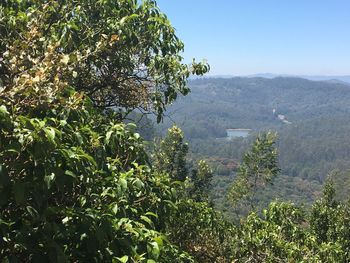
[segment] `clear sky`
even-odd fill
[[[185,45],[184,59],[189,62],[194,57],[199,59],[206,58],[211,66],[211,75],[246,75],[260,73],[294,74],[299,75],[350,75],[350,0],[157,0],[158,4],[161,9],[168,17],[177,31],[177,35],[184,41]]]

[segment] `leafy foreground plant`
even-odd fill
[[[137,108],[142,111],[155,112],[160,122],[167,105],[175,100],[179,94],[186,95],[189,91],[186,80],[191,74],[202,75],[210,69],[207,64],[193,62],[191,65],[184,64],[181,54],[185,45],[178,38],[167,17],[159,9],[155,0],[138,1],[134,0],[116,0],[104,1],[82,0],[78,1],[62,0],[5,0],[0,2],[0,96],[10,94],[23,105],[35,107],[51,98],[53,101],[55,92],[67,86],[86,93],[97,107],[114,107],[129,112]]]
[[[210,263],[213,262],[231,262],[231,239],[234,229],[233,225],[229,222],[209,204],[209,198],[208,194],[212,178],[212,172],[209,166],[204,160],[200,160],[196,166],[195,165],[189,173],[187,156],[188,146],[185,142],[183,132],[178,127],[174,126],[168,129],[168,132],[164,139],[158,141],[158,145],[155,149],[153,164],[153,168],[161,172],[165,172],[174,180],[179,184],[177,206],[172,215],[165,220],[165,231],[172,242],[191,255],[196,262]]]
[[[350,207],[348,203],[346,204],[337,203],[334,199],[334,189],[330,183],[326,183],[325,189],[323,198],[315,202],[309,215],[300,208],[290,203],[282,202],[272,202],[267,210],[264,211],[263,217],[259,217],[256,213],[251,213],[246,219],[242,220],[241,224],[234,238],[233,251],[233,257],[236,262],[315,262],[319,263],[324,262],[349,262],[350,258],[349,248],[350,240],[350,222],[349,218],[350,212]]]
[[[247,216],[242,217],[231,237],[232,243],[232,248],[230,255],[234,262],[349,262],[350,258],[349,248],[350,242],[350,222],[349,218],[350,208],[349,203],[340,203],[335,200],[335,191],[331,181],[327,182],[324,189],[324,196],[315,202],[310,212],[291,203],[277,201],[271,202],[268,208],[260,213],[256,211],[253,205],[254,195],[258,187],[262,188],[274,178],[279,171],[277,164],[277,154],[274,146],[275,135],[268,133],[260,135],[253,144],[251,150],[244,155],[242,163],[239,168],[237,176],[230,189],[229,196],[234,203],[249,200],[245,203],[246,207],[252,207]]]
[[[147,156],[144,151],[142,139],[137,134],[132,132],[132,127],[113,121],[113,114],[103,114],[93,108],[90,101],[78,93],[71,91],[60,97],[61,102],[57,106],[25,115],[17,114],[16,107],[0,106],[0,235],[0,257],[8,262],[129,262],[189,262],[191,257],[179,251],[167,241],[166,236],[159,232],[159,215],[166,217],[174,208],[176,197],[175,189],[168,177],[154,173],[147,164]]]
[[[160,12],[155,1],[125,1],[121,0],[103,1],[30,0],[18,1],[5,0],[0,3],[0,232],[0,258],[13,262],[72,262],[113,262],[186,262],[191,258],[168,242],[162,228],[164,221],[175,207],[176,195],[175,186],[165,172],[156,172],[149,167],[140,136],[133,132],[131,126],[121,124],[124,115],[136,108],[148,112],[155,112],[160,122],[167,105],[175,100],[178,94],[186,95],[189,91],[186,81],[190,74],[202,74],[209,70],[208,65],[199,63],[184,64],[180,55],[184,44],[176,37],[174,29],[164,14]],[[109,111],[110,107],[120,110],[118,115]]]

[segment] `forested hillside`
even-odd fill
[[[265,204],[276,198],[309,204],[319,196],[327,175],[336,170],[343,171],[333,176],[342,184],[336,184],[338,191],[338,197],[342,199],[347,198],[349,179],[347,171],[350,167],[349,155],[350,149],[348,134],[350,117],[350,85],[294,78],[279,77],[274,79],[256,78],[197,79],[190,82],[191,92],[188,96],[180,100],[166,112],[170,117],[165,119],[164,128],[174,121],[184,130],[186,137],[191,143],[191,150],[194,158],[207,158],[211,160],[216,174],[213,198],[220,207],[225,201],[225,190],[228,183],[234,177],[235,167],[231,163],[239,163],[241,156],[248,147],[252,140],[260,131],[269,130],[274,130],[278,132],[279,163],[283,173],[275,182],[273,186],[262,192],[257,201]],[[229,141],[217,138],[226,137],[226,128],[247,128],[252,129],[252,135],[246,139],[236,139]],[[289,124],[283,123],[277,115],[284,115]]]
[[[259,78],[245,78],[215,79],[207,78],[190,81],[191,94],[180,100],[168,111],[168,115],[175,121],[183,126],[188,138],[209,138],[226,136],[225,129],[235,127],[256,129],[264,129],[280,127],[281,122],[277,118],[278,113],[284,115],[290,122],[295,123],[320,117],[334,117],[340,114],[345,115],[350,112],[350,106],[348,102],[350,95],[350,87],[346,85],[335,83],[311,81],[299,78],[280,78],[271,79]],[[275,114],[272,113],[275,108]]]

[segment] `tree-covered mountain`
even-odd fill
[[[332,117],[336,115],[350,113],[350,106],[348,102],[350,95],[350,89],[348,85],[318,81],[311,81],[299,78],[280,78],[271,79],[261,78],[199,79],[190,81],[191,94],[177,102],[168,112],[171,119],[183,125],[185,132],[189,138],[222,137],[225,133],[226,128],[238,127],[256,129],[276,128],[282,126],[276,115],[280,114],[285,115],[290,122],[294,123],[319,117]],[[275,108],[275,114],[272,113]]]
[[[279,77],[274,79],[258,78],[214,78],[198,79],[190,81],[191,93],[170,108],[167,114],[171,117],[164,122],[165,127],[174,121],[183,129],[187,139],[191,142],[191,147],[193,158],[209,158],[216,170],[214,197],[221,206],[224,201],[225,186],[231,180],[235,170],[231,163],[238,163],[242,155],[256,134],[264,130],[276,130],[278,134],[279,161],[283,174],[276,180],[275,184],[262,193],[258,199],[264,203],[268,203],[271,199],[278,198],[305,203],[309,203],[320,195],[323,184],[327,176],[334,170],[338,169],[342,171],[350,168],[349,154],[350,148],[348,133],[350,129],[350,86],[339,83],[332,83],[324,81],[314,81],[298,78]],[[226,128],[249,128],[253,130],[251,136],[246,139],[236,139],[229,141],[217,138],[226,137]],[[338,181],[349,182],[348,174],[344,172],[337,175]],[[341,184],[335,185],[339,188],[341,199],[346,196],[347,190]],[[289,124],[282,122],[278,115],[284,115]]]
[[[264,78],[271,79],[279,77],[296,78],[301,78],[314,81],[323,81],[336,83],[340,83],[349,85],[350,83],[350,75],[302,75],[284,74],[264,73],[256,73],[258,74],[245,75],[241,76],[229,75],[213,75],[210,77],[217,78],[232,78],[236,77],[257,78]]]

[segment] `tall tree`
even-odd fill
[[[127,1],[117,0],[106,1],[84,0],[79,1],[59,0],[5,0],[0,3],[0,96],[5,97],[10,95],[22,104],[31,102],[33,95],[27,94],[31,88],[41,97],[41,102],[52,102],[52,92],[65,86],[70,86],[89,95],[97,107],[117,107],[123,110],[137,109],[156,112],[160,121],[166,105],[174,101],[179,93],[185,95],[189,92],[186,81],[191,74],[201,75],[209,70],[208,64],[194,62],[190,65],[184,64],[181,56],[184,46],[177,36],[167,17],[160,11],[155,0],[138,1],[134,0]],[[22,86],[28,92],[24,94],[18,86]]]
[[[154,155],[154,164],[157,170],[161,171],[165,171],[169,174],[172,179],[180,181],[184,181],[188,176],[188,170],[186,162],[186,156],[188,152],[188,146],[185,142],[183,133],[180,128],[174,126],[171,128],[169,128],[168,132],[164,139],[160,141],[156,147]]]
[[[176,190],[169,177],[153,170],[149,166],[142,139],[132,128],[121,123],[113,110],[117,108],[126,111],[138,108],[156,113],[160,121],[167,104],[175,100],[177,95],[187,93],[186,80],[191,73],[201,74],[209,70],[206,64],[184,65],[180,56],[183,46],[166,17],[152,0],[100,0],[5,0],[0,3],[0,258],[6,262],[191,262],[191,258],[167,240],[158,220],[167,216],[176,206]]]
[[[190,197],[199,202],[209,201],[209,194],[212,180],[213,176],[213,172],[211,168],[205,160],[201,160],[198,162],[197,169],[192,170],[191,182],[192,184],[189,191]]]
[[[254,206],[254,200],[256,192],[267,184],[271,182],[280,170],[278,166],[277,151],[275,147],[276,134],[269,132],[259,135],[251,147],[250,151],[244,154],[242,164],[239,166],[236,179],[231,186],[229,192],[229,196],[234,204],[243,199],[247,199],[252,209]]]

